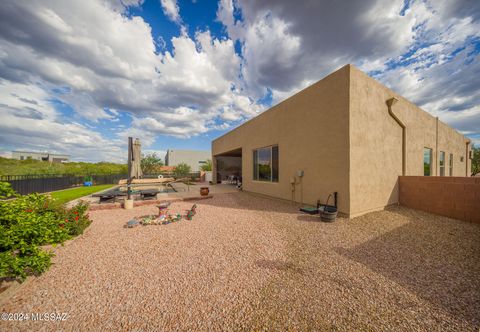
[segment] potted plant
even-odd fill
[[[209,187],[202,187],[201,186],[200,191],[201,196],[205,196],[209,195]]]
[[[330,222],[335,221],[338,213],[338,209],[336,205],[336,193],[334,193],[335,205],[328,205],[329,201],[332,196],[332,193],[328,196],[326,204],[319,209],[320,215],[321,220],[325,222]]]

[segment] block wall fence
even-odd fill
[[[399,176],[399,203],[404,206],[435,214],[471,222],[480,223],[480,177],[445,177],[433,176],[429,177],[423,176]]]

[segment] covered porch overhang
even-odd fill
[[[213,156],[213,183],[218,183],[237,184],[241,183],[242,179],[242,147],[235,149],[217,154]]]

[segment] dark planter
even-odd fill
[[[336,207],[332,206],[325,206],[323,210],[320,213],[320,217],[322,221],[329,222],[335,221],[337,216],[338,211]]]
[[[201,196],[205,196],[209,195],[209,188],[207,187],[202,187],[201,186],[200,191]]]

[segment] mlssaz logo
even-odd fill
[[[67,319],[67,313],[32,313],[31,316],[31,320],[36,321],[66,321]]]

